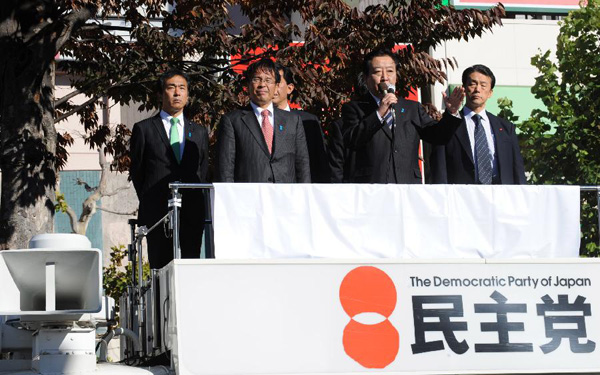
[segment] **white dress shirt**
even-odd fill
[[[184,117],[182,111],[181,115],[174,117],[178,119],[177,129],[178,129],[180,148],[180,161],[183,155],[185,139],[184,128]],[[160,116],[162,120],[164,128],[167,134],[167,138],[171,141],[170,137],[171,121],[172,116],[161,109]]]

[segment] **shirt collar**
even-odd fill
[[[271,102],[267,107],[263,108],[260,107],[251,101],[250,100],[250,104],[254,112],[257,117],[262,116],[261,112],[265,109],[269,110],[269,112],[271,116],[274,114],[273,107],[273,103]]]
[[[160,118],[170,123],[170,119],[174,116],[172,116],[163,110],[160,111]],[[179,120],[178,125],[183,126],[184,122],[184,116],[182,111],[178,116],[175,116],[175,118],[177,118]]]
[[[375,101],[378,107],[380,105],[381,99],[376,96],[369,91],[369,93]]]
[[[483,121],[489,123],[489,118],[488,120],[487,112],[484,110],[480,111],[482,112],[477,113],[470,109],[469,107],[465,106],[466,107],[463,107],[464,118],[472,120],[473,115],[477,114],[480,116]]]

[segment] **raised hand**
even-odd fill
[[[442,93],[444,102],[447,109],[450,113],[455,114],[459,111],[462,105],[463,101],[465,97],[464,87],[460,86],[455,87],[449,97],[444,90]]]

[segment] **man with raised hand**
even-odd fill
[[[463,85],[466,95],[466,104],[461,111],[462,123],[447,145],[435,147],[432,153],[431,161],[432,183],[467,184],[522,184],[526,182],[523,160],[520,151],[515,125],[490,113],[485,110],[487,100],[492,96],[495,85],[495,77],[493,73],[488,67],[478,64],[468,68],[463,72],[462,79]]]

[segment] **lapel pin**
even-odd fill
[[[188,134],[188,138],[189,136],[191,139],[192,134],[190,131]]]
[[[503,131],[503,128],[499,128],[499,131]]]
[[[284,128],[283,125],[280,124],[279,126],[279,130],[282,131],[283,131]]]
[[[401,110],[401,113],[404,113],[405,111],[405,110],[403,107]]]

